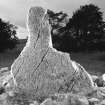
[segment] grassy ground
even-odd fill
[[[7,51],[9,52],[1,53],[0,54],[0,68],[5,67],[10,67],[11,65],[18,55],[14,50],[13,52]]]
[[[105,73],[105,52],[95,52],[93,53],[71,53],[70,56],[71,54],[71,59],[76,61],[82,65],[89,73],[97,75],[101,75],[101,74]],[[22,46],[18,46],[18,49],[14,49],[13,51],[8,51],[4,53],[0,53],[0,68],[5,67],[10,67],[13,62],[18,56],[20,52],[20,49],[22,49],[24,45],[20,45]]]
[[[92,53],[71,53],[70,56],[71,54],[71,59],[76,61],[80,63],[90,74],[101,75],[104,73],[105,73],[105,52],[96,52]]]

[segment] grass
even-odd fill
[[[99,76],[103,74],[104,72],[105,74],[105,52],[95,52],[93,53],[71,53],[70,55],[72,60],[74,60],[81,64],[90,74],[98,75]],[[9,50],[4,53],[0,53],[0,68],[5,67],[10,67],[13,62],[18,56],[20,52],[24,46],[25,45],[18,45],[17,49],[15,49],[11,51],[9,51]]]
[[[9,52],[1,53],[0,54],[0,68],[6,67],[10,67],[14,60],[17,58],[18,54],[16,52],[8,51]]]
[[[90,74],[98,75],[99,76],[103,74],[104,72],[105,74],[105,52],[95,52],[91,53],[71,53],[70,56],[71,54],[71,59],[76,61],[80,63]]]
[[[18,56],[23,48],[25,44],[20,44],[22,45],[18,45],[17,48],[16,48],[12,50],[8,50],[3,53],[0,53],[0,68],[6,67],[10,67],[13,62]]]

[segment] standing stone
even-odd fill
[[[28,18],[27,27],[28,25],[29,36],[28,41],[25,47],[19,56],[14,62],[11,67],[11,72],[14,78],[14,82],[11,79],[9,82],[12,87],[14,83],[15,81],[15,87],[25,92],[29,97],[33,97],[34,99],[47,97],[55,93],[59,93],[75,92],[81,92],[88,93],[92,88],[93,90],[93,84],[92,80],[90,76],[83,68],[83,67],[78,64],[74,62],[70,59],[69,54],[57,51],[52,46],[52,41],[50,31],[50,26],[48,20],[48,15],[46,12],[46,10],[41,7],[32,7],[29,11]]]

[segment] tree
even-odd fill
[[[0,52],[5,50],[6,49],[12,49],[16,46],[17,42],[17,38],[18,39],[15,35],[16,35],[16,31],[17,27],[12,24],[11,24],[8,22],[6,22],[1,19],[0,20]]]
[[[53,35],[57,33],[61,33],[58,31],[61,31],[62,28],[66,26],[68,19],[67,17],[69,16],[67,14],[62,12],[63,11],[56,13],[50,10],[47,11],[47,12],[49,15],[49,21],[51,25],[52,29],[52,33]],[[63,29],[62,32],[64,31]],[[55,33],[55,31],[56,31],[56,32]]]
[[[74,12],[72,17],[69,21],[69,22],[66,27],[66,29],[70,31],[71,30],[73,30],[74,34],[73,34],[76,39],[78,39],[79,44],[80,43],[79,45],[81,45],[83,49],[87,49],[87,47],[89,51],[89,49],[93,49],[93,44],[94,46],[97,42],[98,43],[103,40],[103,37],[105,40],[104,35],[105,37],[105,22],[103,21],[102,14],[103,16],[102,12],[101,12],[99,7],[92,4],[90,4],[88,5],[82,6],[77,10]]]
[[[61,50],[60,47],[63,42],[62,37],[65,32],[65,27],[69,19],[68,20],[68,15],[67,14],[62,12],[63,11],[56,13],[50,10],[47,11],[47,12],[49,15],[49,22],[52,28],[51,31],[52,39],[53,43],[53,47],[57,48],[55,49]]]

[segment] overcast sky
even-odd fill
[[[20,28],[19,29],[19,34],[22,33],[20,36],[21,37],[27,36],[23,34],[25,33],[26,35],[26,33],[25,29],[22,29],[25,28],[26,25],[25,26],[27,16],[28,8],[29,10],[30,6],[42,6],[49,9],[56,11],[63,11],[69,14],[69,16],[72,16],[73,11],[74,11],[80,7],[80,5],[82,5],[90,3],[94,3],[98,5],[99,5],[99,6],[102,10],[104,13],[105,9],[105,0],[0,0],[0,17],[8,21],[9,21],[14,24],[20,26],[18,27],[22,27]],[[105,15],[104,16],[105,18]]]

